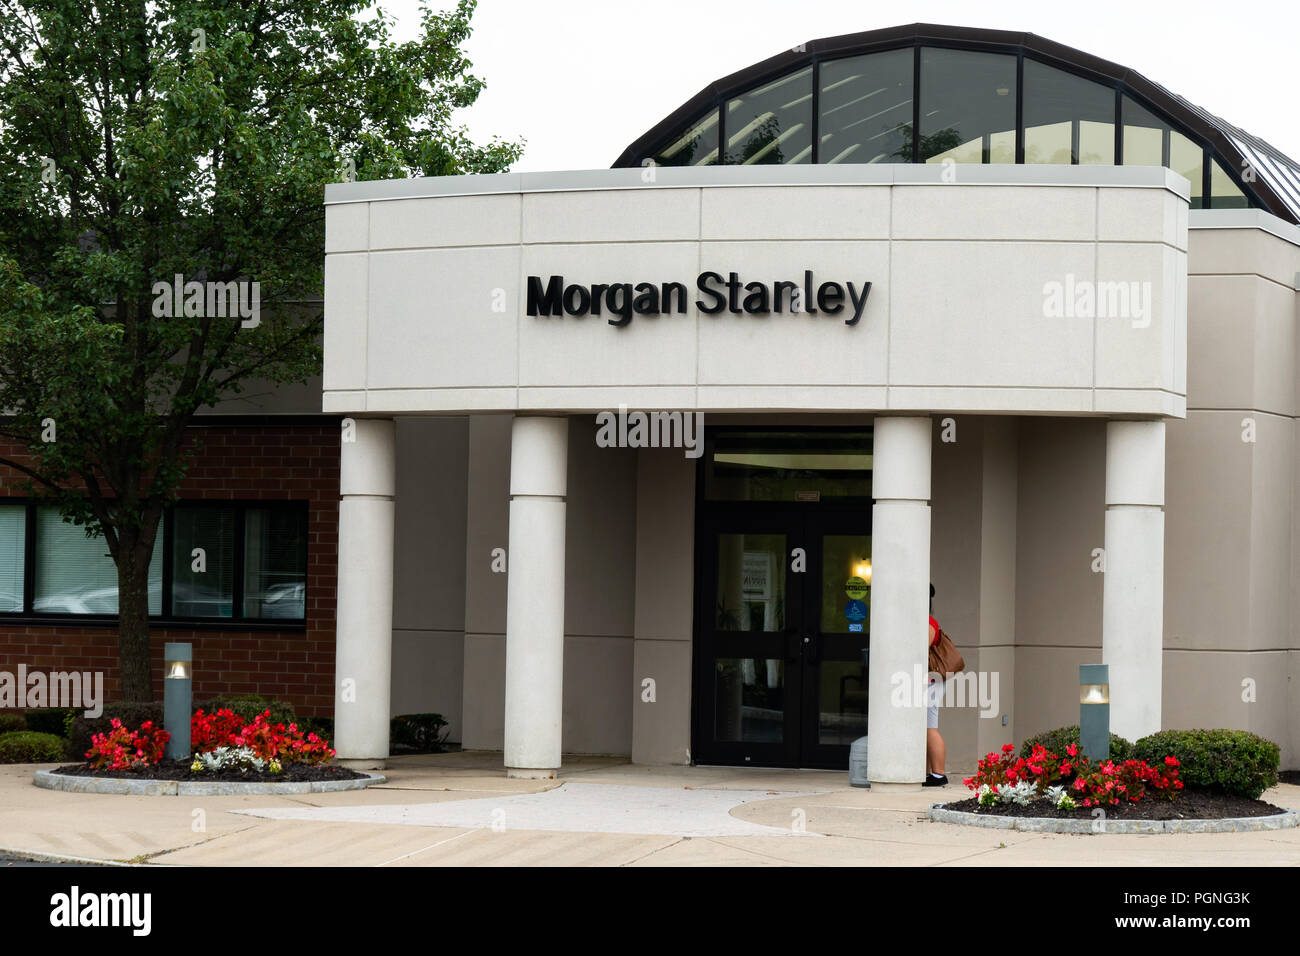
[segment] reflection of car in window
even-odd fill
[[[266,589],[261,598],[261,617],[275,619],[302,619],[305,615],[305,585],[300,582],[274,585]]]
[[[177,616],[190,617],[215,617],[230,618],[233,612],[232,599],[228,594],[223,595],[217,588],[177,581],[173,584],[172,599],[172,613]]]
[[[23,609],[23,594],[17,593],[6,591],[0,591],[0,612],[21,612]]]
[[[99,587],[64,591],[39,597],[34,601],[33,611],[37,613],[79,615],[112,615],[118,613],[118,592],[116,587]],[[244,603],[247,618],[301,620],[305,618],[305,582],[298,581],[271,585],[261,592],[251,591]],[[231,595],[216,588],[183,582],[174,582],[172,592],[172,614],[184,618],[232,618],[234,610]],[[22,595],[0,591],[0,611],[22,612]],[[161,582],[153,581],[149,587],[149,604],[152,614],[157,614],[161,604]]]
[[[87,588],[46,595],[36,599],[33,604],[33,611],[38,613],[103,615],[116,614],[118,610],[118,590],[116,586],[109,587]],[[149,605],[152,610],[160,606],[161,590],[161,583],[155,581],[149,583]]]

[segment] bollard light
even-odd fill
[[[1093,763],[1109,759],[1109,702],[1108,665],[1080,665],[1080,745],[1084,755]]]
[[[170,735],[165,752],[166,758],[176,760],[189,759],[191,746],[192,684],[192,645],[188,643],[166,643],[164,654],[164,716],[163,727]]]

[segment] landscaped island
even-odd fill
[[[943,810],[1002,817],[1069,819],[1188,820],[1236,819],[1284,814],[1288,811],[1258,799],[1264,791],[1277,784],[1278,746],[1249,732],[1230,730],[1163,731],[1131,743],[1112,734],[1109,757],[1091,762],[1080,752],[1077,727],[1069,727],[1028,739],[1018,755],[1010,743],[979,761],[976,774],[963,782],[976,796],[941,806]]]
[[[165,753],[171,734],[151,720],[145,720],[134,731],[117,718],[111,719],[109,731],[94,734],[84,763],[57,768],[55,774],[135,780],[157,780],[268,783],[363,779],[367,776],[333,764],[336,753],[327,740],[312,731],[305,731],[295,722],[285,723],[273,720],[269,708],[248,719],[226,707],[209,714],[199,708],[191,717],[191,758],[167,759]]]

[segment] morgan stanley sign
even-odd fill
[[[844,323],[852,327],[860,321],[873,283],[863,283],[826,281],[816,285],[812,271],[806,270],[801,282],[786,280],[741,282],[739,274],[731,271],[727,276],[711,271],[702,272],[694,282],[699,295],[694,304],[702,314],[764,315],[789,313],[794,314],[845,316]],[[527,276],[527,314],[531,316],[564,316],[607,315],[610,326],[626,326],[634,316],[654,316],[687,313],[688,287],[680,282],[651,283],[565,284],[563,276],[553,274],[544,282],[541,276]]]

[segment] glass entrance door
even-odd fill
[[[700,757],[710,762],[792,767],[798,761],[802,683],[798,645],[805,613],[803,589],[790,573],[789,554],[798,531],[786,515],[734,515],[711,522],[708,535],[711,572],[704,590],[710,601],[702,611],[707,652],[696,685],[705,700],[696,728],[709,741]]]
[[[695,752],[698,762],[847,769],[849,744],[866,733],[867,701],[866,651],[870,616],[870,561],[869,508],[729,504],[713,508],[700,524],[700,558],[704,569],[697,591],[698,636],[695,706]]]
[[[847,769],[850,743],[867,733],[867,655],[870,615],[871,553],[869,514],[818,511],[805,515],[804,533],[816,565],[805,577],[804,588],[817,596],[806,617],[811,640],[804,642],[801,766]]]

